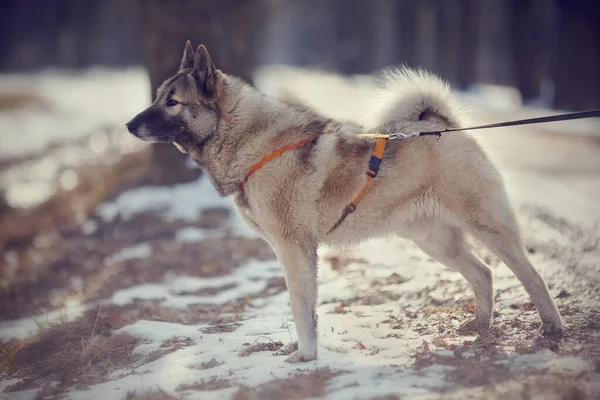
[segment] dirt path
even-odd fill
[[[478,398],[541,395],[592,399],[600,391],[599,259],[599,236],[537,206],[520,205],[520,215],[530,256],[548,283],[569,328],[564,338],[553,342],[540,337],[538,315],[519,283],[492,255],[481,249],[480,256],[493,266],[496,289],[496,305],[492,329],[479,335],[459,335],[455,329],[473,312],[472,296],[465,280],[426,257],[413,244],[403,241],[373,242],[351,251],[322,253],[320,268],[320,360],[299,366],[283,363],[284,347],[293,342],[295,336],[280,267],[265,244],[247,236],[236,216],[222,208],[204,211],[198,223],[152,216],[149,210],[130,208],[125,220],[96,220],[97,230],[82,237],[75,234],[62,239],[66,258],[52,266],[66,269],[64,289],[59,282],[50,293],[63,293],[63,304],[78,298],[87,307],[64,318],[77,326],[40,324],[43,332],[32,339],[4,344],[20,346],[14,365],[18,371],[5,375],[4,387],[13,395],[28,397],[42,390],[52,394],[68,391],[70,398],[104,398],[106,392],[123,399],[134,390],[138,393],[159,388],[175,398],[276,398],[293,393],[292,397],[367,398],[391,395],[436,398],[440,395]],[[76,329],[80,339],[93,340],[95,326],[100,326],[110,345],[125,343],[126,358],[113,356],[114,365],[94,368],[73,361],[69,375],[35,374],[38,367],[57,357],[62,358],[69,342],[54,341],[47,359],[32,350],[52,330]],[[3,336],[30,330],[35,333],[39,328],[28,317],[0,325]],[[206,195],[204,184],[188,184],[201,195]],[[163,215],[170,215],[172,205],[162,204]],[[86,371],[89,380],[72,378]]]

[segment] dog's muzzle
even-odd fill
[[[139,120],[135,120],[137,119],[135,118],[125,124],[129,132],[134,135],[137,136],[137,131],[138,131],[141,124],[140,124]]]

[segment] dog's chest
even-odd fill
[[[246,223],[252,228],[261,236],[266,239],[264,230],[260,228],[257,222],[257,218],[253,214],[252,209],[249,204],[248,200],[244,192],[239,192],[233,196],[235,206],[239,214]]]

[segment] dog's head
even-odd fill
[[[130,133],[145,141],[155,143],[176,143],[179,138],[201,143],[216,130],[218,119],[218,109],[216,101],[216,91],[219,75],[205,47],[201,45],[194,54],[190,41],[187,41],[184,51],[179,71],[173,76],[165,81],[158,89],[156,99],[152,105],[140,113],[126,124]]]

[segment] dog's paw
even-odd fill
[[[547,337],[559,337],[563,335],[564,329],[563,323],[559,320],[560,321],[543,321],[542,325],[540,330],[543,335]]]
[[[308,352],[296,351],[290,355],[285,361],[285,362],[292,363],[305,362],[309,361],[314,360],[317,358],[317,353],[316,351],[312,352]]]
[[[465,332],[480,331],[489,328],[489,320],[482,318],[473,318],[464,322],[458,329],[459,332]]]

